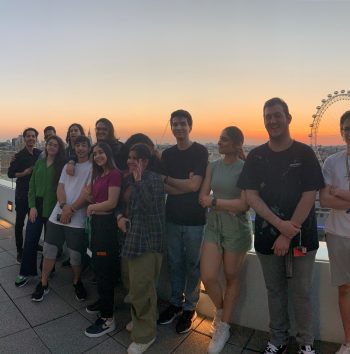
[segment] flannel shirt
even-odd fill
[[[149,170],[145,170],[142,175],[141,182],[134,182],[132,175],[127,176],[123,184],[125,188],[122,187],[122,194],[128,187],[132,188],[127,206],[123,200],[117,209],[118,213],[125,214],[126,207],[128,211],[127,216],[130,220],[130,226],[127,231],[122,249],[121,255],[125,257],[133,257],[141,255],[148,252],[157,252],[162,253],[164,245],[165,223],[165,194],[164,185],[159,175]]]

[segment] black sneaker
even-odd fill
[[[197,315],[196,311],[195,310],[189,311],[184,310],[178,321],[176,325],[176,332],[180,334],[189,332],[192,326],[193,321],[196,319]]]
[[[32,301],[39,302],[41,302],[43,299],[45,294],[46,295],[49,291],[48,283],[45,287],[44,287],[40,281],[36,287],[35,291],[32,295]]]
[[[179,307],[172,305],[171,304],[168,308],[161,313],[157,322],[158,324],[163,325],[169,324],[173,322],[173,320],[182,314],[182,307]]]
[[[300,346],[299,349],[298,354],[315,354],[315,350],[314,350],[313,346],[309,345],[304,345],[306,346]]]
[[[17,252],[16,262],[17,264],[21,264],[22,260],[22,254],[24,253],[20,252]]]
[[[114,331],[116,328],[114,317],[110,323],[107,319],[99,318],[98,318],[95,323],[87,328],[84,332],[86,336],[93,338],[99,337],[107,333]]]
[[[286,353],[287,345],[281,345],[277,347],[271,343],[269,341],[266,347],[265,346],[264,354],[282,354]]]
[[[73,284],[74,288],[75,288],[75,292],[76,298],[78,301],[84,301],[86,299],[87,295],[86,289],[84,288],[83,284],[80,279],[76,284]]]
[[[90,314],[95,314],[99,313],[101,308],[100,301],[101,300],[97,300],[96,302],[92,304],[87,306],[86,308],[86,312]]]

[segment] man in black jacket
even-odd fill
[[[24,130],[22,135],[25,143],[25,147],[17,153],[15,155],[13,160],[12,160],[8,169],[8,178],[16,178],[15,204],[16,209],[15,235],[17,251],[17,263],[21,263],[23,248],[23,233],[24,221],[29,209],[28,208],[28,199],[29,183],[34,165],[42,151],[35,147],[38,135],[38,131],[33,128],[28,128]]]

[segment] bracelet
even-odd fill
[[[66,202],[63,202],[59,204],[60,208],[63,209],[66,204]]]

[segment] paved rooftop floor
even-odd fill
[[[11,225],[4,226],[0,225],[0,353],[9,354],[24,354],[29,353],[38,354],[51,353],[60,354],[81,353],[112,354],[126,353],[126,349],[130,342],[129,334],[125,329],[126,323],[130,320],[129,305],[122,303],[125,293],[120,289],[116,293],[116,299],[117,303],[115,315],[117,322],[117,330],[105,336],[94,339],[86,337],[83,333],[86,327],[95,320],[95,316],[88,314],[85,310],[85,306],[96,299],[96,286],[91,282],[92,274],[88,272],[84,273],[83,280],[90,296],[84,303],[76,301],[72,285],[72,276],[70,268],[62,268],[60,260],[56,267],[56,273],[50,282],[50,292],[41,303],[32,302],[30,296],[38,280],[33,278],[24,288],[16,288],[14,282],[20,268],[16,263],[16,250],[14,236],[14,231]],[[175,333],[174,325],[159,326],[157,340],[146,353],[153,354],[198,354],[205,353],[210,339],[208,332],[211,320],[199,315],[196,320],[192,330],[188,334],[180,335]],[[255,353],[262,352],[266,344],[268,337],[267,333],[247,328],[232,325],[230,338],[224,349],[222,354]],[[335,343],[316,342],[315,346],[318,354],[334,354],[338,347]],[[288,353],[296,353],[296,346],[292,338]]]

